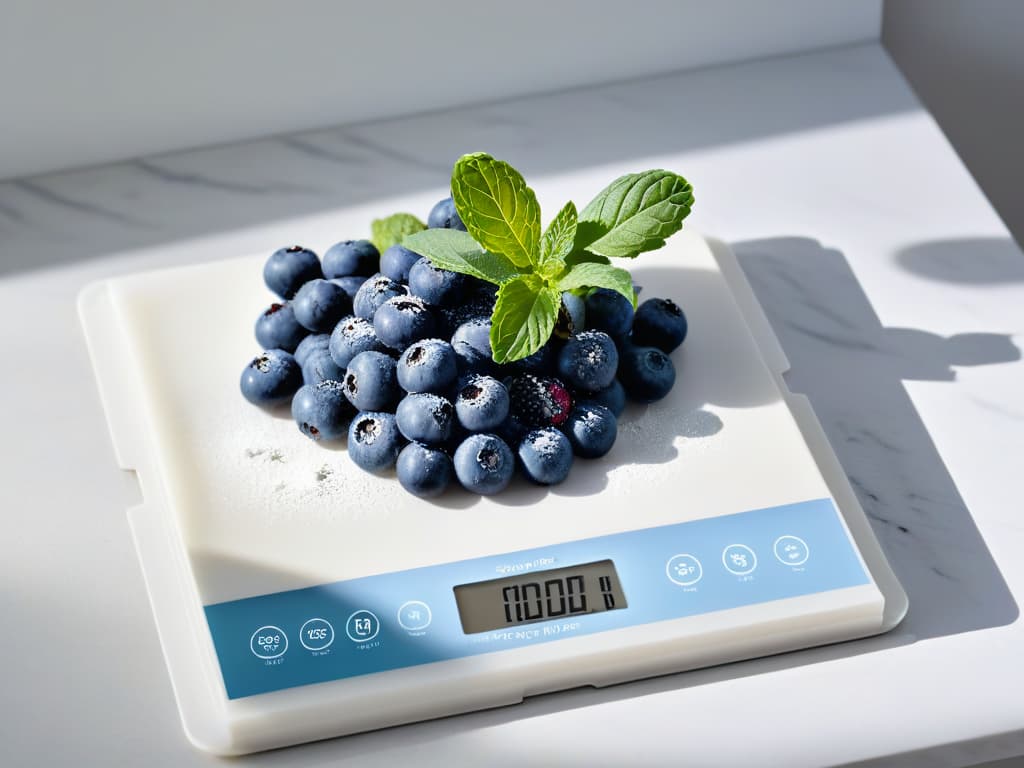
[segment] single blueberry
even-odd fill
[[[311,334],[302,339],[295,350],[293,355],[300,366],[304,365],[308,358],[315,350],[328,350],[329,346],[330,334]]]
[[[435,329],[434,319],[429,309],[420,298],[413,296],[402,296],[390,299],[380,306],[373,318],[374,329],[382,342],[393,349],[403,350],[414,342],[424,339],[432,335]]]
[[[499,493],[509,485],[514,472],[515,460],[511,450],[502,439],[493,434],[479,433],[468,436],[456,449],[453,462],[456,475],[463,487],[472,492],[484,495]]]
[[[571,470],[573,459],[573,450],[569,440],[561,431],[552,427],[531,430],[519,443],[518,456],[525,475],[529,480],[542,485],[553,485],[563,482]]]
[[[362,352],[369,351],[384,352],[387,348],[377,337],[371,321],[361,317],[348,316],[339,322],[331,334],[328,348],[331,356],[335,363],[342,367],[347,367],[355,356]]]
[[[455,229],[465,231],[466,228],[458,214],[452,197],[448,197],[435,204],[428,215],[427,224],[429,228],[444,228]]]
[[[291,413],[301,432],[315,441],[325,440],[330,441],[337,440],[347,435],[348,427],[355,410],[344,395],[342,384],[338,381],[326,380],[314,386],[306,385],[299,389],[292,400]]]
[[[316,385],[325,381],[343,381],[345,374],[345,368],[339,366],[334,362],[327,349],[315,349],[307,355],[302,370],[303,380],[306,385]]]
[[[435,449],[416,443],[410,443],[403,448],[398,456],[396,467],[398,481],[406,491],[422,498],[434,498],[443,493],[450,484],[453,474],[452,460],[444,451]]]
[[[421,255],[397,243],[385,250],[380,259],[380,270],[382,274],[398,282],[407,282],[409,278],[409,272],[414,263],[420,259]]]
[[[488,318],[492,315],[496,300],[498,286],[491,283],[469,275],[463,275],[463,284],[461,297],[457,302],[439,307],[438,311],[445,316],[446,321],[451,324],[445,328],[450,330],[449,336],[462,324],[471,320],[481,318]]]
[[[461,325],[472,320],[486,320],[492,315],[495,301],[484,297],[470,297],[453,306],[439,307],[437,311],[439,334],[450,339]]]
[[[319,259],[314,252],[301,246],[295,245],[274,251],[265,264],[263,271],[264,281],[268,288],[283,299],[291,299],[303,284],[311,280],[323,277]]]
[[[624,348],[619,370],[619,378],[627,394],[631,399],[643,403],[650,403],[661,399],[670,392],[676,380],[676,373],[672,360],[661,350],[655,347],[638,347],[630,345]]]
[[[243,370],[240,380],[240,388],[243,395],[251,404],[269,407],[287,403],[302,384],[302,376],[301,371],[293,356],[287,352],[279,349],[270,349],[256,356]]]
[[[669,354],[684,342],[688,328],[687,319],[682,309],[672,300],[653,298],[645,301],[638,307],[633,322],[632,340],[638,346],[647,346],[656,347]]]
[[[613,339],[619,354],[620,366],[621,366],[628,352],[636,346],[633,342],[631,336],[632,335],[628,335],[614,336]]]
[[[561,302],[554,331],[559,338],[568,338],[575,333],[581,332],[586,329],[585,321],[586,315],[585,302],[583,298],[571,292],[562,292]]]
[[[559,353],[557,367],[559,375],[572,386],[581,389],[593,391],[605,388],[614,380],[619,363],[619,354],[611,337],[602,331],[585,331],[571,337],[565,344]]]
[[[499,286],[492,282],[475,277],[470,276],[466,276],[466,297],[472,300],[482,300],[489,301],[492,307],[496,299]]]
[[[393,414],[384,412],[361,412],[354,417],[349,427],[348,438],[348,453],[353,462],[358,466],[368,472],[379,473],[393,467],[404,443]]]
[[[514,414],[510,412],[506,420],[493,432],[500,437],[509,445],[518,445],[528,432],[535,427],[526,424],[518,417]]]
[[[354,275],[337,278],[333,278],[329,281],[342,288],[353,302],[353,307],[355,298],[359,290],[369,278],[359,275]]]
[[[585,312],[587,328],[604,331],[614,337],[628,333],[633,322],[634,310],[630,301],[616,291],[605,288],[600,288],[590,292],[585,301]]]
[[[345,291],[336,284],[324,279],[315,279],[304,284],[295,295],[292,304],[296,318],[301,325],[315,333],[330,333],[341,318],[352,312],[352,303]]]
[[[289,352],[294,352],[300,343],[310,332],[296,320],[292,303],[272,303],[257,319],[255,325],[255,336],[260,346],[265,349],[282,349]]]
[[[408,281],[410,292],[419,297],[429,304],[440,306],[457,304],[462,297],[465,280],[465,276],[455,272],[437,268],[427,258],[421,258],[410,268]]]
[[[426,339],[415,342],[407,347],[400,357],[397,364],[397,376],[399,384],[408,392],[422,392],[445,393],[457,379],[457,358],[453,349],[449,343],[439,339]]]
[[[617,419],[609,409],[593,403],[581,403],[574,408],[562,429],[567,436],[576,454],[584,458],[595,458],[605,455],[612,448],[617,436]]]
[[[453,420],[451,433],[447,441],[438,447],[446,452],[450,455],[454,455],[454,453],[463,440],[472,433],[464,429],[457,418]]]
[[[364,411],[389,410],[394,404],[400,395],[396,374],[396,364],[393,358],[383,353],[375,351],[364,351],[355,356],[350,362],[343,380],[346,396],[357,409]]]
[[[579,391],[577,398],[580,403],[592,403],[606,407],[618,418],[625,409],[626,401],[625,391],[621,383],[616,379],[607,387],[597,391]]]
[[[458,358],[459,372],[463,374],[474,373],[490,374],[495,370],[490,342],[491,319],[487,318],[476,318],[467,321],[459,326],[451,338],[451,344]]]
[[[459,390],[455,402],[456,413],[460,424],[469,431],[496,431],[505,421],[509,412],[509,397],[506,386],[493,377],[481,375],[470,375]]]
[[[504,364],[509,373],[530,373],[543,376],[555,374],[557,360],[560,350],[560,342],[556,343],[553,339],[537,351],[524,358]]]
[[[380,256],[378,249],[368,240],[347,240],[335,244],[326,251],[323,258],[323,271],[326,278],[337,278],[349,276],[370,276],[378,271]]]
[[[445,398],[435,394],[425,393],[408,394],[399,402],[396,412],[396,422],[401,433],[408,439],[430,445],[441,445],[450,437],[454,415],[454,409],[451,403]]]
[[[388,277],[381,274],[377,274],[366,280],[357,292],[353,302],[354,313],[358,316],[372,321],[378,308],[391,298],[407,295],[407,288]]]

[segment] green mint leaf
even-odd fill
[[[566,258],[566,265],[570,267],[582,263],[592,263],[611,264],[610,260],[606,257],[591,253],[585,250],[575,250]]]
[[[548,285],[538,275],[526,274],[517,277],[503,284],[499,289],[492,317],[490,337],[493,360],[500,364],[524,358],[540,349],[549,339],[556,323],[561,300],[561,296],[558,290]]]
[[[689,214],[694,201],[691,185],[683,177],[665,170],[652,170],[647,172],[625,175],[615,180],[590,202],[580,215],[581,229],[587,221],[587,238],[593,238],[589,242],[577,243],[593,253],[615,257],[634,257],[642,252],[657,249],[664,245],[666,238],[680,229],[684,218]]]
[[[588,262],[576,264],[558,283],[558,288],[561,292],[585,287],[592,288],[607,288],[618,292],[636,306],[636,296],[633,286],[632,276],[628,270],[601,263]]]
[[[577,211],[573,202],[569,201],[548,225],[541,238],[538,270],[544,277],[553,278],[561,274],[565,268],[565,259],[572,253],[576,236],[577,222]]]
[[[397,213],[385,218],[373,220],[371,224],[371,240],[381,253],[391,246],[403,242],[404,236],[427,229],[426,224],[412,214],[406,213]]]
[[[578,221],[574,245],[574,258],[577,254],[586,253],[587,246],[607,233],[608,228],[596,221],[586,221],[582,219]],[[593,200],[588,206],[593,204]]]
[[[507,163],[499,161],[484,153],[463,155],[455,164],[452,175],[451,186],[455,206],[470,235],[486,250],[503,254],[522,270],[537,264],[540,233],[540,208],[533,190],[529,188],[521,175]]]
[[[473,276],[499,285],[517,275],[519,270],[503,255],[484,251],[469,233],[458,230],[435,228],[417,232],[407,236],[402,242],[405,247],[428,258],[433,265],[439,268]]]

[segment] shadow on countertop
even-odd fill
[[[955,381],[957,367],[1019,362],[1022,353],[1006,333],[964,333],[945,337],[912,328],[884,328],[842,253],[805,238],[781,238],[733,244],[734,250],[792,365],[785,378],[791,390],[807,395],[910,601],[909,614],[890,638],[924,639],[1008,624],[1017,618],[1019,610],[973,519],[904,386],[905,380]]]
[[[896,256],[897,263],[907,271],[926,278],[942,282],[981,286],[1024,282],[1024,255],[1018,245],[1008,238],[977,237],[927,242],[904,248]]]

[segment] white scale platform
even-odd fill
[[[197,747],[220,754],[238,754],[518,702],[527,696],[583,685],[606,685],[885,632],[901,621],[908,604],[805,397],[788,392],[781,375],[789,366],[735,259],[724,245],[684,231],[633,267],[644,294],[673,298],[688,312],[690,335],[674,356],[679,378],[672,394],[657,404],[626,408],[612,453],[596,461],[577,460],[566,483],[548,490],[518,482],[502,495],[483,499],[455,489],[434,503],[407,495],[394,478],[365,475],[337,448],[327,450],[301,435],[285,412],[271,415],[246,403],[237,391],[240,370],[256,350],[251,321],[270,298],[261,280],[262,256],[124,277],[89,286],[80,297],[81,315],[120,465],[137,471],[145,502],[128,515],[185,730]],[[611,560],[627,607],[464,634],[452,588],[508,576],[543,580],[542,571]]]

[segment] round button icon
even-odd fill
[[[311,618],[302,625],[299,632],[300,644],[309,651],[321,651],[326,649],[334,642],[335,636],[334,628],[327,620],[320,618]]]
[[[751,548],[743,544],[731,544],[724,548],[722,555],[722,560],[725,567],[729,572],[735,575],[746,575],[754,571],[757,566],[757,560],[756,555]]]
[[[666,572],[669,580],[680,586],[689,586],[697,583],[703,576],[702,565],[696,557],[686,553],[674,555],[666,562]]]
[[[378,634],[380,627],[380,623],[378,617],[370,611],[363,609],[355,612],[349,616],[346,625],[346,633],[352,642],[365,642],[374,639]]]
[[[288,650],[288,640],[284,631],[278,627],[271,625],[267,625],[255,630],[250,639],[250,647],[253,654],[261,659],[273,659],[281,656]]]
[[[426,629],[430,624],[432,620],[432,616],[430,608],[427,604],[421,601],[408,601],[401,606],[398,611],[398,621],[400,626],[407,631],[417,631]]]
[[[792,566],[799,566],[805,564],[809,557],[809,548],[805,541],[798,537],[791,535],[784,535],[776,539],[773,547],[775,556],[782,564]]]

